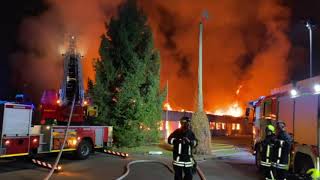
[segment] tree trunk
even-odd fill
[[[196,148],[194,153],[198,155],[207,155],[211,154],[211,147],[210,149],[211,143],[211,135],[209,127],[209,123],[208,118],[205,112],[195,112],[192,117],[192,122],[191,120],[192,128],[193,132],[194,132],[196,137],[198,141],[198,144]]]

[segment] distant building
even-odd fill
[[[209,121],[210,128],[212,136],[222,136],[243,135],[249,135],[252,131],[252,125],[246,121],[243,117],[221,116],[211,114],[207,114]],[[181,117],[186,116],[191,118],[193,113],[194,112],[187,111],[189,112],[171,111],[169,110],[168,112],[164,110],[162,113],[162,120],[160,129],[164,138],[168,137],[170,133],[171,133],[176,129],[180,127],[180,125],[179,121]]]

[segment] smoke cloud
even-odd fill
[[[291,12],[277,0],[243,0],[239,1],[229,0],[203,0],[199,1],[173,0],[169,1],[155,0],[139,0],[139,4],[148,16],[148,19],[153,31],[156,47],[160,50],[161,58],[161,84],[164,88],[168,79],[169,83],[169,101],[174,108],[179,108],[193,110],[196,102],[199,21],[204,10],[209,11],[209,18],[204,24],[203,64],[204,70],[203,77],[205,109],[210,111],[218,108],[225,107],[236,101],[244,102],[268,93],[273,88],[279,86],[286,80],[288,71],[287,57],[290,46],[286,33]],[[62,59],[59,54],[59,48],[65,41],[66,34],[75,34],[79,40],[79,45],[85,55],[84,66],[84,81],[89,77],[94,79],[94,72],[92,66],[92,59],[98,57],[99,38],[105,31],[104,23],[116,12],[120,0],[70,0],[66,1],[48,0],[49,8],[42,16],[27,18],[21,26],[21,42],[26,50],[14,54],[14,67],[17,73],[15,77],[18,83],[30,83],[39,98],[43,89],[52,88],[58,88],[62,73]],[[242,86],[240,94],[236,97],[236,91],[241,84]],[[22,72],[21,66],[26,67]]]
[[[105,31],[105,22],[116,10],[120,0],[111,0],[107,1],[97,0],[70,0],[66,1],[54,0],[45,0],[49,8],[42,15],[34,17],[35,16],[24,19],[20,27],[20,44],[24,49],[12,55],[13,81],[17,88],[21,89],[32,96],[34,102],[39,102],[43,90],[48,89],[58,89],[61,84],[63,69],[63,58],[61,55],[68,46],[68,41],[71,35],[75,35],[78,40],[77,45],[79,50],[85,57],[83,61],[83,67],[84,83],[86,84],[88,78],[94,79],[93,58],[98,58],[98,48],[100,44],[100,37]]]
[[[287,60],[290,44],[286,34],[290,13],[289,9],[281,5],[279,0],[261,0],[257,1],[245,0],[241,1],[227,0],[213,0],[191,1],[177,0],[168,2],[159,0],[155,1],[142,0],[141,4],[149,16],[149,20],[154,32],[156,45],[160,49],[162,61],[161,77],[163,86],[169,80],[169,101],[173,107],[187,109],[195,109],[197,78],[198,44],[199,22],[203,11],[207,10],[210,18],[204,23],[203,76],[205,109],[211,111],[228,106],[236,101],[244,103],[259,96],[268,94],[271,89],[280,85],[287,79]],[[237,97],[236,91],[241,84],[242,86],[240,93]]]

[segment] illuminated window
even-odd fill
[[[221,123],[223,131],[226,127],[225,128],[226,124],[225,123]]]
[[[215,122],[210,122],[210,129],[213,130],[215,129]]]
[[[240,124],[236,124],[236,130],[240,130]]]
[[[232,130],[235,130],[236,128],[236,124],[234,123],[232,123]]]
[[[216,123],[216,130],[220,130],[221,128],[221,123]]]

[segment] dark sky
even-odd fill
[[[309,74],[309,35],[304,23],[305,19],[310,19],[316,26],[313,32],[313,75],[320,75],[320,55],[319,51],[320,45],[320,15],[318,10],[320,7],[320,1],[316,0],[308,0],[304,1],[298,0],[291,0],[287,5],[290,7],[292,14],[290,31],[288,34],[291,40],[292,48],[290,54],[290,58],[292,65],[290,68],[291,80],[299,80],[303,79],[308,78]]]
[[[10,70],[10,55],[14,52],[22,49],[19,47],[18,38],[20,29],[19,27],[22,21],[25,17],[32,16],[36,16],[40,14],[46,10],[46,6],[42,0],[12,0],[8,1],[4,1],[0,7],[1,14],[2,20],[1,24],[0,33],[1,38],[0,45],[0,97],[2,99],[7,99],[12,98],[16,92],[20,91],[14,88],[14,84],[10,83],[10,77],[15,73]],[[25,68],[24,66],[20,68]]]
[[[10,68],[10,55],[14,52],[22,50],[18,43],[19,32],[21,29],[19,28],[23,19],[29,16],[36,16],[46,11],[47,7],[43,0],[9,0],[11,1],[2,2],[1,8],[2,20],[0,31],[1,31],[0,52],[0,99],[8,99],[9,96],[13,96],[17,92],[22,91],[14,88],[14,84],[10,83],[10,77],[15,73]],[[285,3],[291,10],[291,23],[288,35],[290,38],[292,45],[289,58],[291,64],[289,68],[290,72],[289,80],[300,80],[308,77],[309,71],[309,59],[308,48],[309,46],[308,33],[304,25],[304,20],[311,19],[314,24],[320,24],[320,16],[319,12],[320,4],[320,0],[286,0]],[[313,56],[314,70],[314,75],[320,74],[320,53],[317,52],[320,47],[320,26],[314,30],[314,42],[313,46],[314,52]],[[269,73],[273,73],[271,69]]]

